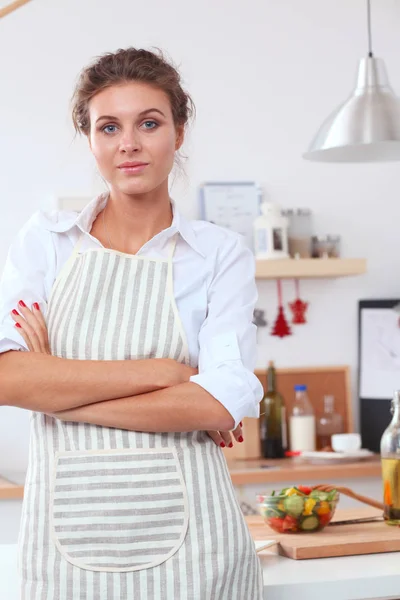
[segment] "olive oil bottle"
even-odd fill
[[[287,447],[286,409],[283,397],[276,389],[276,373],[274,363],[270,360],[267,372],[267,390],[261,403],[260,418],[260,431],[261,453],[264,458],[283,458]]]
[[[389,425],[383,434],[381,440],[381,454],[384,504],[384,517],[387,524],[392,525],[400,525],[400,391],[395,391],[391,406],[392,419]]]

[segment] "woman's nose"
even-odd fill
[[[120,150],[124,152],[133,152],[141,149],[140,136],[136,133],[129,132],[125,134],[121,139]]]

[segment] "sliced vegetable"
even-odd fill
[[[289,531],[296,532],[298,529],[298,522],[296,518],[292,516],[288,515],[287,514],[283,522],[283,530],[285,531]]]
[[[329,502],[325,501],[321,501],[323,502],[320,502],[316,510],[316,511],[318,515],[323,515],[331,513],[329,512],[331,511]]]
[[[302,530],[307,531],[313,531],[320,527],[320,523],[318,519],[315,515],[312,515],[307,517],[301,522],[300,526]]]
[[[289,515],[297,516],[301,515],[304,509],[304,498],[295,494],[284,499],[284,507]]]
[[[268,523],[271,527],[272,528],[280,533],[283,533],[284,529],[283,530],[283,525],[284,519],[278,518],[270,518],[269,520],[268,518]]]
[[[297,490],[298,488],[303,494],[308,495],[311,493],[312,489],[312,488],[308,486],[304,486],[301,485],[297,486]]]
[[[310,496],[311,497],[316,499],[320,501],[327,501],[329,496],[330,495],[326,492],[321,491],[319,490],[315,490],[315,489],[311,491]]]
[[[311,515],[314,508],[317,502],[315,499],[311,498],[307,498],[304,503],[304,509],[303,514],[304,516]]]

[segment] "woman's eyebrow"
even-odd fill
[[[160,110],[156,108],[151,108],[143,111],[139,113],[139,117],[141,117],[149,113],[153,112],[157,112],[163,116],[165,119],[165,114]],[[117,117],[110,115],[101,115],[96,121],[96,123],[104,119],[107,120],[117,120]]]

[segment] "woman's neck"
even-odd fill
[[[100,241],[105,245],[122,252],[134,254],[147,242],[160,232],[172,225],[172,209],[168,192],[163,194],[156,192],[151,194],[139,196],[132,196],[111,191],[106,206],[96,219],[96,233],[102,232]]]

